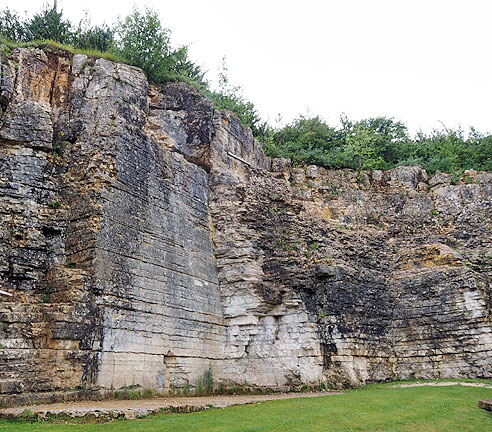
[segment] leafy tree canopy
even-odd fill
[[[58,13],[57,6],[57,1],[54,0],[52,7],[45,5],[41,12],[34,15],[25,25],[25,37],[30,40],[52,40],[64,44],[69,44],[72,40],[71,23],[63,19],[61,9]]]
[[[315,164],[331,168],[351,168],[359,171],[363,169],[388,169],[401,165],[420,165],[431,173],[438,171],[453,173],[460,173],[467,169],[491,171],[492,167],[492,136],[482,134],[471,128],[467,138],[462,130],[437,129],[427,134],[420,132],[413,138],[409,135],[408,130],[404,124],[391,118],[383,117],[370,118],[355,122],[342,115],[340,121],[341,126],[337,128],[331,127],[318,116],[309,118],[301,116],[289,124],[276,130],[272,129],[263,143],[268,156],[291,158],[296,165]]]

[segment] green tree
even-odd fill
[[[289,158],[293,160],[295,164],[316,164],[325,166],[336,167],[339,165],[344,165],[339,159],[341,155],[340,148],[344,142],[344,137],[343,133],[330,126],[318,116],[309,118],[302,115],[282,128],[279,128],[271,133],[270,139],[264,144],[270,156]]]
[[[174,59],[173,66],[173,72],[176,77],[185,77],[190,80],[197,84],[202,89],[208,88],[208,83],[205,78],[205,73],[200,66],[191,61],[188,56],[188,46],[184,46],[172,51],[172,55]]]
[[[147,74],[150,80],[157,82],[165,81],[171,74],[175,62],[171,55],[170,40],[170,31],[162,26],[157,13],[147,8],[143,14],[135,8],[132,13],[123,19],[119,21],[116,27],[116,43],[120,54],[132,64],[143,69]]]
[[[54,0],[51,7],[47,4],[45,4],[41,12],[36,14],[29,20],[25,23],[26,37],[27,40],[52,40],[59,43],[66,44],[71,43],[72,35],[70,22],[63,19],[62,10],[58,13],[57,6],[57,1]]]
[[[367,128],[364,124],[358,123],[352,129],[346,138],[346,151],[351,158],[356,162],[356,168],[359,177],[363,168],[378,168],[383,162],[381,155],[377,154],[376,146],[377,140],[377,136],[373,129]]]
[[[7,40],[12,41],[26,41],[26,33],[25,24],[18,15],[17,13],[10,10],[7,8],[0,12],[0,37]]]
[[[470,165],[470,168],[492,172],[492,135],[485,135],[481,133],[473,128],[471,128],[468,139],[465,158]]]
[[[119,54],[131,64],[141,68],[146,72],[149,80],[159,83],[169,81],[187,81],[191,83],[195,83],[200,87],[207,87],[204,78],[204,73],[199,66],[193,63],[188,57],[188,47],[181,47],[175,50],[170,45],[170,31],[162,25],[157,13],[147,7],[143,13],[135,9],[115,26],[116,46]]]
[[[357,162],[354,168],[361,169],[388,169],[398,164],[399,150],[405,146],[409,139],[407,128],[404,124],[391,118],[381,117],[376,117],[362,120],[355,122],[350,121],[346,116],[342,115],[341,121],[346,143],[345,150],[348,154],[348,158]]]
[[[75,48],[84,49],[95,49],[103,52],[113,50],[115,45],[114,36],[114,30],[105,24],[98,26],[92,26],[89,16],[86,14],[85,18],[79,22],[77,29],[73,32],[72,39],[72,43]]]

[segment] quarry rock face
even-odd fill
[[[185,83],[150,86],[140,69],[78,54],[21,48],[2,58],[0,82],[0,289],[13,295],[0,294],[0,398],[21,400],[46,392],[85,389],[116,389],[133,386],[164,391],[202,386],[205,373],[213,377],[214,386],[277,388],[330,385],[338,386],[393,379],[452,377],[492,377],[491,274],[492,175],[470,171],[463,181],[453,184],[449,175],[440,173],[430,176],[420,167],[402,167],[382,172],[329,171],[319,167],[293,168],[289,160],[267,158],[251,134],[232,113],[214,110],[211,102]]]

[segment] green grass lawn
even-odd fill
[[[492,398],[492,389],[457,386],[437,387],[393,388],[385,384],[350,391],[344,394],[332,395],[317,398],[295,399],[260,403],[255,405],[239,406],[188,414],[164,414],[133,421],[115,421],[103,424],[52,424],[41,422],[30,424],[0,420],[0,431],[91,431],[140,431],[150,432],[154,431],[187,432],[212,431],[216,432],[235,431],[247,432],[298,431],[306,432],[315,431],[325,432],[334,431],[405,431],[418,432],[437,431],[441,432],[458,431],[481,431],[492,432],[492,414],[479,408],[477,404],[479,399]]]

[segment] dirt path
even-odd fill
[[[256,403],[264,401],[316,397],[339,393],[320,392],[318,393],[294,393],[259,395],[234,395],[191,397],[163,397],[147,399],[123,400],[88,401],[35,405],[1,409],[0,417],[7,418],[17,417],[27,410],[42,419],[63,416],[67,416],[73,418],[90,416],[107,419],[120,418],[133,419],[137,417],[148,415],[159,411],[182,412],[191,412],[214,408],[222,408],[237,405]]]
[[[34,415],[42,419],[49,418],[54,418],[62,416],[73,418],[92,417],[99,419],[108,419],[121,418],[132,419],[161,411],[178,412],[191,412],[204,410],[212,408],[222,408],[230,406],[256,403],[266,401],[300,398],[307,398],[338,394],[343,392],[315,392],[311,393],[276,393],[265,395],[235,395],[188,397],[164,397],[145,399],[123,400],[85,401],[35,405],[0,409],[0,418],[15,418],[28,410]],[[450,381],[432,382],[401,384],[392,386],[402,388],[429,386],[450,386],[457,385],[487,388],[492,389],[492,385],[481,383]]]

